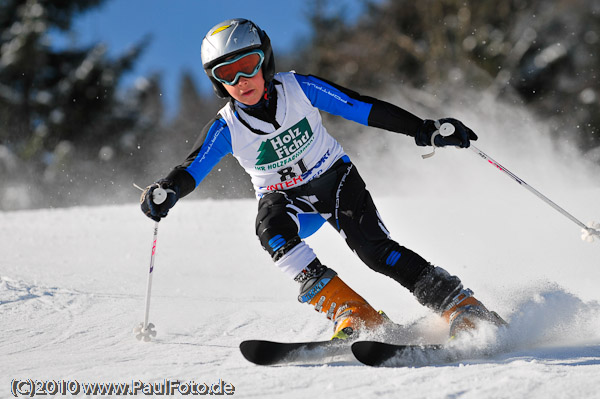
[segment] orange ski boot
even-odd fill
[[[490,311],[478,300],[473,295],[473,291],[466,289],[460,292],[450,303],[442,314],[442,316],[449,324],[450,328],[449,335],[452,340],[463,332],[476,329],[478,324],[482,322],[492,324],[498,326],[504,326],[508,324],[494,311]]]
[[[355,339],[361,330],[370,330],[378,328],[388,321],[386,317],[378,312],[359,295],[349,287],[338,277],[336,272],[320,264],[315,267],[308,267],[295,279],[301,283],[301,293],[298,298],[300,302],[312,304],[318,312],[326,313],[327,318],[334,321],[334,333],[331,339]]]

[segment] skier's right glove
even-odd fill
[[[169,211],[175,204],[179,198],[179,189],[170,179],[162,179],[148,186],[143,192],[140,199],[141,208],[144,214],[153,220],[158,222],[162,218],[166,217]],[[159,187],[165,190],[167,194],[166,200],[159,204],[155,203],[154,192]]]

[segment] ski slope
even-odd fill
[[[454,364],[417,368],[375,369],[344,361],[327,365],[262,367],[245,362],[237,347],[242,340],[255,338],[290,341],[327,339],[331,332],[330,322],[311,308],[296,301],[298,287],[274,267],[254,236],[255,200],[201,200],[185,197],[159,226],[150,317],[159,335],[150,343],[137,342],[131,329],[142,320],[153,224],[140,213],[133,189],[131,204],[110,206],[36,210],[0,213],[0,398],[12,397],[13,380],[141,383],[176,381],[212,384],[224,380],[237,398],[267,398],[396,397],[409,398],[600,398],[600,242],[581,242],[578,227],[467,150],[440,149],[432,160],[420,160],[426,149],[416,148],[410,139],[369,131],[370,139],[352,156],[368,184],[392,237],[460,277],[476,296],[512,324],[509,331],[500,336],[475,337],[474,341],[504,345],[509,351],[491,358],[467,360]],[[488,129],[493,118],[462,115],[482,137],[476,145],[584,222],[600,218],[598,169],[564,146],[557,152],[553,144],[535,133],[516,142],[508,121],[503,122],[510,129]],[[426,325],[425,339],[444,340],[445,326],[398,284],[365,268],[332,229],[325,226],[308,240],[324,263],[338,271],[342,278],[377,308],[382,309],[397,323]]]

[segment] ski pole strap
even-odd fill
[[[439,120],[437,120],[433,123],[437,130],[432,134],[431,139],[431,145],[433,148],[432,152],[427,154],[422,155],[422,158],[425,159],[429,158],[435,155],[435,150],[437,147],[435,144],[435,138],[440,135],[445,137],[453,134],[455,130],[455,126],[448,122],[441,124]]]

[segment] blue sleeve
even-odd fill
[[[364,125],[369,125],[369,117],[373,104],[359,99],[352,96],[353,92],[347,91],[343,91],[337,86],[311,75],[308,76],[304,75],[294,74],[295,77],[303,91],[313,106],[324,111]]]
[[[232,152],[231,135],[228,127],[223,118],[218,118],[210,125],[206,127],[197,142],[195,149],[181,166],[194,178],[196,187],[202,181],[219,161],[226,155]]]

